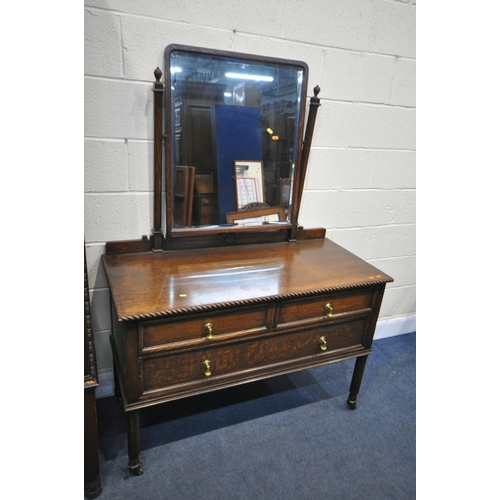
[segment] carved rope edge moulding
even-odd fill
[[[234,307],[266,303],[275,301],[305,297],[311,297],[323,294],[372,286],[385,284],[393,280],[371,280],[367,282],[351,285],[328,288],[288,294],[236,301],[223,302],[219,303],[167,310],[157,311],[153,313],[144,313],[132,315],[121,316],[113,293],[111,292],[113,303],[117,313],[119,322],[126,322],[138,320],[142,320],[163,318],[175,316],[181,314],[221,310]]]

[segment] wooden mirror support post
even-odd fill
[[[317,112],[320,105],[320,99],[318,96],[321,87],[317,86],[314,89],[314,96],[310,100],[310,105],[306,129],[302,147],[300,166],[297,177],[295,181],[298,184],[297,189],[294,189],[294,198],[292,202],[292,226],[290,241],[294,241],[297,239],[298,223],[298,217],[305,180],[313,134],[316,120]]]
[[[154,71],[155,81],[153,89],[154,95],[154,217],[153,240],[153,247],[152,251],[155,253],[163,251],[163,233],[161,225],[161,209],[162,205],[161,201],[162,187],[162,145],[163,141],[162,126],[163,121],[162,117],[164,89],[164,84],[160,82],[162,71],[158,68]]]

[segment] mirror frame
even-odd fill
[[[290,231],[297,227],[298,212],[302,191],[305,166],[303,160],[304,132],[309,68],[306,62],[229,51],[212,49],[178,44],[171,44],[166,47],[164,57],[165,96],[164,103],[164,118],[165,142],[164,147],[165,175],[165,209],[166,239],[181,237],[247,232],[276,231]],[[173,228],[173,198],[174,180],[173,175],[175,163],[174,136],[174,121],[172,101],[170,64],[171,52],[180,51],[203,55],[211,55],[257,63],[271,63],[275,65],[297,66],[303,70],[302,88],[299,95],[300,103],[298,107],[298,124],[295,151],[295,166],[292,178],[293,186],[291,196],[291,209],[288,222],[283,222],[278,225],[268,224],[249,226],[228,226],[222,225]]]

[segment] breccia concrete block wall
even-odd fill
[[[211,0],[85,0],[84,104],[85,132],[85,235],[97,360],[100,375],[112,372],[112,358],[109,343],[111,320],[108,288],[100,260],[106,241],[139,238],[152,232],[153,159],[153,70],[162,67],[165,46],[176,43],[301,60],[309,64],[308,96],[312,96],[315,85],[321,86],[321,100],[299,221],[305,227],[326,227],[328,237],[391,275],[396,280],[387,287],[379,323],[394,325],[392,335],[414,330],[416,314],[416,10],[415,0],[318,0],[314,2],[299,0]]]

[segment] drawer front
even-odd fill
[[[311,330],[272,335],[264,338],[244,341],[206,349],[193,350],[184,353],[145,358],[143,362],[144,391],[156,390],[179,384],[194,382],[206,383],[220,376],[235,374],[262,367],[270,367],[296,360],[313,357],[323,357],[326,362],[335,355],[335,351],[361,347],[364,340],[368,322],[366,318],[333,325],[324,324]]]
[[[280,327],[319,321],[324,321],[333,318],[341,318],[347,315],[365,314],[371,312],[372,295],[372,291],[362,291],[358,292],[341,295],[337,294],[327,294],[311,298],[286,301],[279,305],[277,319],[277,326]]]
[[[173,319],[162,322],[145,322],[142,326],[142,343],[144,352],[149,348],[155,348],[173,343],[196,340],[202,341],[215,340],[219,339],[223,336],[233,335],[238,336],[266,331],[267,317],[267,307],[259,307],[257,308],[248,308],[243,311],[235,311],[211,315],[195,316],[189,318]]]

